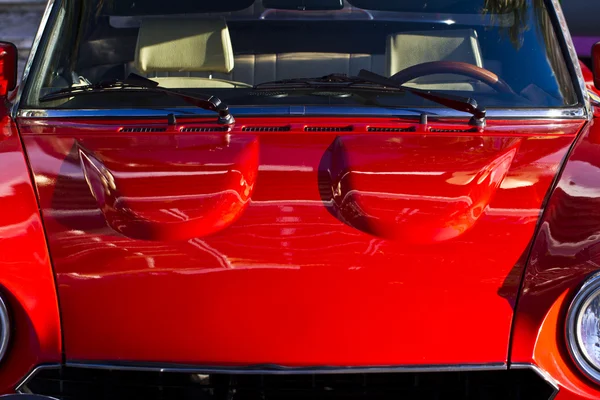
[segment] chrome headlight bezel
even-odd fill
[[[584,315],[584,311],[593,300],[600,297],[600,272],[586,279],[571,302],[567,312],[566,327],[566,341],[568,350],[578,369],[584,374],[597,383],[600,383],[600,363],[596,366],[593,360],[588,356],[584,346],[581,333],[582,321]]]

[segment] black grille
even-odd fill
[[[554,394],[554,389],[532,370],[513,370],[454,372],[351,373],[339,374],[245,374],[241,375],[219,374],[204,375],[185,372],[149,372],[77,368],[42,369],[27,382],[22,391],[68,400],[118,400],[122,399],[165,400],[193,399],[212,400],[374,400],[393,399],[430,400],[459,399],[480,400],[549,400]]]

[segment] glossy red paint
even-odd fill
[[[536,363],[558,382],[561,389],[556,399],[596,399],[600,397],[600,385],[592,382],[579,372],[568,354],[564,335],[565,329],[564,322],[567,309],[580,284],[591,274],[600,270],[600,255],[598,248],[600,233],[600,188],[600,124],[595,119],[585,129],[575,146],[565,166],[559,181],[551,196],[533,246],[530,262],[526,270],[522,294],[518,303],[513,340],[511,362]]]
[[[1,362],[2,373],[0,377],[0,393],[10,393],[17,383],[35,366],[46,363],[61,362],[61,340],[60,323],[54,279],[37,202],[19,137],[15,125],[8,116],[6,107],[0,107],[0,266],[0,292],[6,302],[10,312],[13,328],[10,346],[5,359]]]
[[[543,202],[561,163],[583,123],[566,121],[491,121],[483,134],[445,120],[426,127],[404,119],[241,119],[230,132],[182,132],[182,128],[208,129],[213,125],[183,120],[175,127],[160,121],[61,120],[23,119],[19,123],[37,186],[59,287],[67,361],[122,361],[220,365],[351,366],[502,363],[507,361],[509,333],[522,270]],[[129,132],[134,127],[153,127],[160,132]]]

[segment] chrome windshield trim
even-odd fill
[[[13,117],[15,117],[19,108],[22,95],[30,74],[32,66],[38,50],[41,41],[53,11],[56,1],[54,0],[48,0],[45,10],[42,16],[38,30],[33,40],[29,56],[24,68],[20,84],[18,88],[16,97],[12,107],[11,113]]]
[[[311,106],[300,107],[296,106],[276,106],[270,107],[249,106],[245,107],[230,107],[231,113],[236,117],[264,117],[293,116],[388,117],[417,117],[424,113],[431,117],[448,118],[470,118],[469,114],[459,112],[451,109],[439,108],[406,109],[402,108],[393,109],[376,107],[355,107]],[[158,118],[173,114],[180,117],[201,117],[214,118],[214,113],[197,108],[189,108],[153,108],[95,109],[24,109],[18,111],[17,117],[35,119],[46,118]],[[584,109],[580,108],[542,109],[488,109],[486,118],[495,119],[587,119],[588,115]]]
[[[23,387],[40,371],[50,369],[60,369],[62,365],[58,364],[47,364],[43,365],[40,365],[36,367],[27,374],[15,388],[15,392],[18,393],[27,393],[23,391],[22,392]]]
[[[554,17],[558,20],[559,25],[555,31],[558,39],[564,47],[566,51],[565,58],[566,62],[571,61],[574,70],[569,69],[571,73],[574,83],[577,83],[578,95],[584,103],[588,119],[592,120],[593,114],[590,100],[583,76],[576,49],[565,17],[560,4],[560,0],[548,0],[549,10],[554,13]]]
[[[65,366],[75,368],[120,370],[154,372],[195,373],[215,374],[222,373],[243,375],[256,374],[271,375],[292,374],[303,375],[310,374],[340,374],[402,372],[444,372],[467,371],[506,370],[508,365],[501,363],[479,364],[444,365],[386,366],[360,367],[286,367],[275,365],[266,365],[250,366],[245,368],[235,367],[210,367],[179,365],[168,366],[144,364],[106,363],[66,362]]]

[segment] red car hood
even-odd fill
[[[482,134],[456,123],[434,123],[428,127],[395,119],[244,119],[229,131],[204,122],[184,121],[169,127],[165,119],[150,121],[23,119],[18,122],[36,182],[57,281],[67,361],[124,362],[153,362],[202,365],[357,366],[506,363],[514,301],[518,293],[522,268],[547,193],[582,123],[565,121],[491,122]]]

